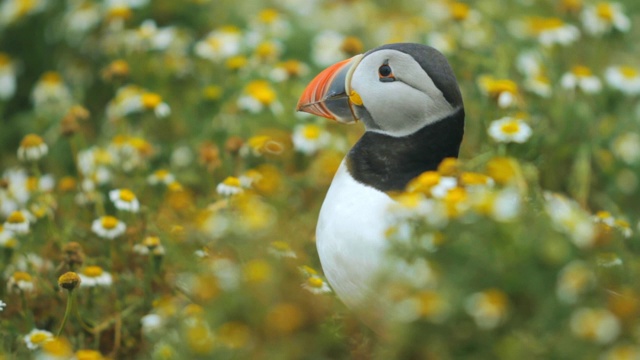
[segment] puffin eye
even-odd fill
[[[382,82],[390,82],[395,81],[395,77],[391,68],[388,64],[384,64],[378,69],[379,75],[379,80]]]

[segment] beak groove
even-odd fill
[[[347,88],[349,88],[351,77],[353,70],[363,56],[358,55],[352,58],[344,60],[330,66],[321,72],[307,85],[300,98],[297,105],[296,110],[310,113],[315,115],[342,122],[347,123],[353,122],[357,120],[347,93]]]

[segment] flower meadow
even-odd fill
[[[0,9],[0,359],[414,359],[540,359],[640,359],[640,3],[634,0],[399,1],[327,0],[295,1],[127,0],[1,0]],[[326,191],[341,160],[363,131],[362,125],[349,126],[294,111],[299,96],[313,76],[331,64],[392,41],[429,44],[444,53],[452,64],[463,94],[466,113],[465,135],[459,159],[445,159],[437,170],[417,176],[402,193],[389,194],[397,200],[388,215],[389,261],[405,262],[411,278],[377,290],[389,302],[387,332],[377,335],[336,298],[322,273],[314,244],[315,222]]]

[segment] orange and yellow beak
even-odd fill
[[[353,105],[362,105],[359,95],[350,88],[351,77],[357,65],[364,55],[357,55],[349,59],[344,60],[328,67],[319,74],[308,84],[298,102],[297,107],[297,111],[304,111],[319,116],[345,123],[352,123],[358,120],[354,110]]]

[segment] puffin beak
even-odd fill
[[[353,107],[354,103],[351,99],[354,98],[350,88],[351,76],[364,55],[361,54],[334,64],[324,70],[313,79],[307,86],[299,100],[297,106],[297,111],[302,111],[344,123],[352,123],[358,120]],[[356,101],[355,105],[363,105],[357,101]],[[360,99],[357,95],[356,99]]]

